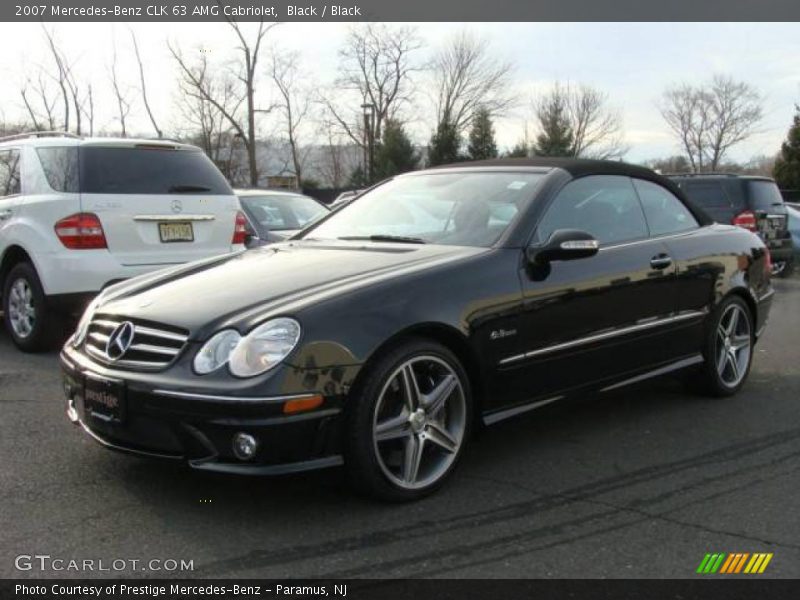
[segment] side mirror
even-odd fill
[[[536,265],[543,265],[553,261],[573,260],[593,256],[598,252],[599,242],[590,234],[584,231],[571,229],[561,229],[553,232],[544,244],[529,246],[526,251],[527,258],[530,263]]]

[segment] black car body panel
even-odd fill
[[[527,209],[516,217],[504,235],[490,247],[296,239],[153,274],[118,284],[108,291],[96,311],[94,319],[128,320],[187,332],[185,344],[166,367],[147,372],[100,360],[68,341],[61,356],[67,394],[76,417],[93,436],[112,448],[188,459],[197,468],[266,474],[341,464],[343,413],[365,371],[382,350],[408,335],[426,336],[445,344],[459,357],[470,379],[481,419],[487,423],[587,389],[608,389],[703,361],[702,346],[709,315],[728,294],[741,294],[754,312],[759,334],[767,321],[772,293],[762,240],[739,227],[711,224],[697,211],[699,226],[684,232],[603,245],[594,257],[553,263],[544,271],[532,268],[525,251],[547,206],[567,183],[592,174],[639,177],[660,185],[685,202],[677,186],[647,170],[603,161],[541,161],[452,167],[458,169],[538,170],[546,174]],[[302,324],[302,338],[283,363],[259,376],[241,379],[222,369],[199,377],[191,365],[202,344],[221,329],[234,328],[243,334],[273,317],[292,317]],[[86,380],[94,378],[121,383],[126,401],[125,423],[93,417],[84,406]],[[232,455],[230,437],[237,431],[253,432],[267,441],[254,460],[244,463]],[[287,399],[323,396],[320,408],[294,416],[281,412]]]

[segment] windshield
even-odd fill
[[[328,212],[327,208],[315,200],[306,196],[287,194],[271,194],[262,196],[240,196],[241,204],[252,220],[265,230],[275,231],[300,229],[319,218]]]
[[[472,171],[468,172],[431,173],[402,177],[388,182],[361,196],[312,229],[304,236],[308,239],[357,239],[486,247],[490,246],[502,235],[516,215],[526,207],[533,197],[535,187],[545,175],[541,173]]]

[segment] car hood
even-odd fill
[[[486,248],[471,248],[451,246],[340,242],[308,242],[299,240],[278,243],[141,277],[115,286],[97,308],[97,313],[117,315],[180,327],[188,330],[194,339],[204,339],[211,330],[227,326],[247,327],[261,319],[280,314],[291,314],[309,303],[318,302],[330,296],[349,292],[376,282],[486,252]]]

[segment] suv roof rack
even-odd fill
[[[77,135],[70,132],[60,131],[34,131],[32,132],[28,132],[11,135],[0,138],[0,143],[5,142],[23,139],[46,137],[65,137],[75,139],[82,139],[82,136]]]

